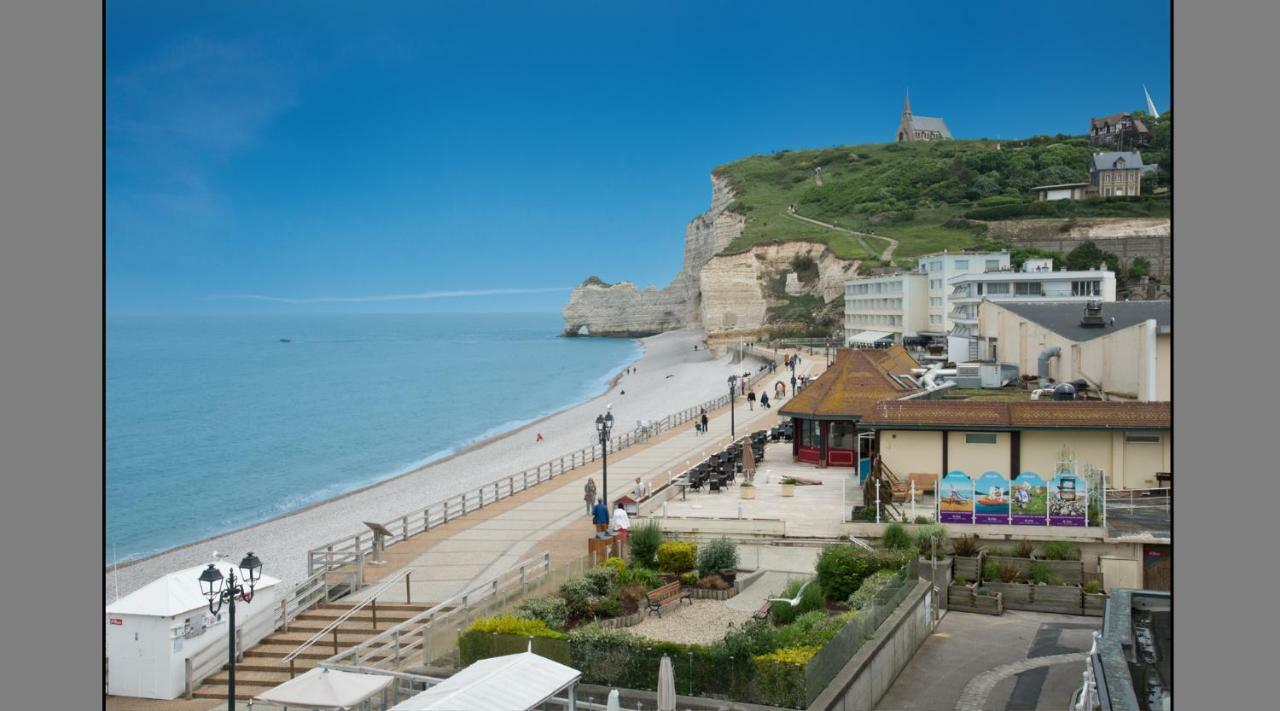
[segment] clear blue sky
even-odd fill
[[[1144,82],[1162,112],[1170,107],[1168,2],[1119,2],[1104,10],[1023,2],[909,4],[716,2],[251,2],[189,3],[112,1],[107,6],[107,310],[112,313],[392,311],[555,311],[586,275],[664,286],[681,266],[684,225],[709,205],[711,168],[756,152],[891,140],[908,85],[916,114],[944,116],[957,137],[1019,137],[1044,133],[1084,133],[1089,116],[1140,108]],[[381,296],[465,292],[441,298],[382,300]],[[254,294],[302,303],[221,297]],[[503,289],[532,290],[527,293],[471,293]]]

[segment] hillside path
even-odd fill
[[[881,235],[860,232],[838,226],[801,215],[795,212],[788,211],[787,216],[813,225],[840,232],[854,236],[868,253],[875,253],[864,240],[868,237],[887,241],[889,245],[878,258],[883,262],[889,262],[899,243],[895,239]]]

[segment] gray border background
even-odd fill
[[[102,232],[101,227],[102,151],[102,8],[98,3],[61,0],[0,2],[0,547],[0,707],[6,711],[75,711],[98,708],[103,704],[102,391]]]
[[[101,175],[101,5],[63,0],[0,3],[0,483],[0,708],[70,711],[100,707],[102,666]],[[1276,460],[1276,279],[1280,174],[1276,141],[1279,3],[1256,1],[1181,2],[1175,7],[1176,199],[1175,393],[1177,483],[1175,575],[1177,707],[1181,709],[1268,709],[1280,707],[1276,670],[1275,557],[1280,501]],[[1101,25],[1098,44],[1125,53],[1123,30]]]

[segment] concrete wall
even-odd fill
[[[1089,432],[1050,431],[1023,431],[1021,439],[1021,469],[1036,472],[1047,478],[1051,476],[1065,446],[1070,447],[1078,461],[1090,464],[1105,471],[1107,488],[1153,488],[1159,485],[1154,474],[1163,471],[1172,471],[1171,450],[1171,436],[1169,432],[1158,433],[1160,443],[1127,442],[1124,432],[1093,431]]]
[[[932,609],[934,603],[928,582],[922,580],[878,630],[874,639],[864,644],[809,707],[810,711],[871,711],[888,690],[902,669],[908,664],[918,648],[933,630]]]
[[[1156,391],[1156,397],[1158,401],[1171,401],[1171,375],[1172,357],[1171,353],[1172,343],[1171,334],[1157,335],[1157,344],[1156,367],[1157,374]]]
[[[706,534],[714,537],[742,535],[747,536],[785,536],[786,526],[784,520],[776,519],[678,517],[663,517],[656,515],[649,519],[638,518],[635,525],[652,520],[657,521],[663,530],[684,537],[683,534]]]
[[[987,433],[981,434],[996,434],[996,444],[966,444],[966,432],[948,432],[948,454],[947,471],[961,470],[975,479],[987,471],[995,471],[1009,478],[1011,434],[1007,432]]]
[[[893,472],[902,477],[915,472],[924,472],[936,474],[946,474],[942,470],[941,433],[937,432],[904,430],[895,432],[887,431],[881,436],[879,447],[880,456]]]

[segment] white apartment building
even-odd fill
[[[872,342],[886,335],[892,335],[897,343],[901,343],[903,337],[917,336],[926,328],[928,321],[928,302],[927,275],[917,272],[905,272],[891,275],[863,278],[845,281],[844,331],[847,345]]]
[[[1020,271],[1007,270],[955,276],[949,282],[951,292],[949,300],[953,308],[950,318],[952,328],[948,340],[948,357],[957,362],[975,360],[979,356],[977,347],[979,307],[983,301],[1024,303],[1047,302],[1085,302],[1091,299],[1112,302],[1116,300],[1116,280],[1114,272],[1102,268],[1081,271],[1053,270],[1052,259],[1028,259]]]
[[[989,272],[1010,269],[1010,253],[1006,251],[994,252],[962,252],[952,253],[946,251],[917,257],[917,271],[927,275],[927,295],[928,301],[927,322],[923,334],[941,337],[950,333],[953,325],[951,316],[952,308],[950,301],[952,292],[951,281],[964,275],[979,275]]]

